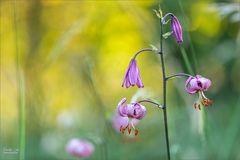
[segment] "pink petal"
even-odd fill
[[[193,94],[197,92],[198,91],[194,90],[190,89],[190,88],[189,84],[192,79],[194,79],[194,77],[190,76],[187,80],[185,84],[185,88],[186,92],[190,93],[188,94]]]
[[[140,72],[137,78],[137,86],[140,88],[144,88],[144,84],[143,84],[140,76]]]
[[[201,81],[202,85],[202,89],[201,90],[205,91],[209,90],[208,89],[211,85],[211,81],[209,79],[202,77],[198,79],[200,80],[198,81]]]
[[[127,127],[129,120],[129,118],[128,117],[124,117],[120,116],[117,114],[113,116],[112,121],[112,125],[114,129],[118,132],[120,132],[120,128],[122,125],[123,128]]]
[[[122,106],[126,101],[126,100],[125,96],[118,104],[118,106]]]
[[[137,80],[138,68],[137,67],[136,60],[134,59],[130,60],[132,61],[132,63],[129,70],[129,74],[128,75],[130,84],[133,86],[136,84]]]

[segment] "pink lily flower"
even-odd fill
[[[201,109],[201,105],[206,107],[211,105],[213,102],[204,95],[204,91],[207,91],[211,85],[211,80],[207,79],[208,78],[203,77],[200,75],[196,75],[195,77],[191,76],[188,78],[185,84],[185,89],[189,94],[193,94],[197,93],[199,94],[199,98],[198,98],[197,102],[194,103],[194,108],[196,109],[197,105],[199,110]]]
[[[94,151],[94,145],[86,140],[75,138],[72,139],[67,143],[66,150],[68,153],[76,157],[90,157]]]
[[[140,104],[138,103],[126,104],[125,106],[124,103],[126,102],[126,98],[123,98],[119,103],[117,107],[118,114],[119,116],[128,118],[128,123],[129,124],[125,125],[124,124],[120,126],[120,132],[124,133],[127,128],[130,135],[132,128],[134,131],[136,136],[138,134],[138,130],[135,128],[135,124],[134,121],[139,120],[140,120],[145,116],[146,112],[146,108]],[[125,122],[127,120],[126,118]]]

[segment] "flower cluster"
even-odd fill
[[[68,143],[66,147],[66,151],[70,154],[74,156],[82,158],[86,157],[90,157],[94,151],[94,147],[93,144],[86,140],[75,138],[73,139],[71,139]]]
[[[146,108],[140,104],[136,102],[136,103],[127,104],[123,104],[126,102],[126,98],[123,98],[119,103],[117,107],[117,112],[118,114],[114,120],[116,121],[112,123],[117,127],[119,127],[119,131],[124,134],[126,129],[130,135],[133,129],[135,137],[138,133],[138,128],[137,130],[135,126],[138,122],[138,120],[140,120],[145,116],[146,112]],[[120,128],[119,126],[120,124]]]
[[[212,104],[212,100],[208,99],[204,94],[204,91],[207,91],[211,85],[211,80],[207,79],[208,78],[203,77],[200,75],[196,75],[195,77],[191,76],[188,78],[185,84],[185,90],[190,94],[194,94],[198,93],[199,94],[199,98],[198,99],[194,104],[194,108],[196,109],[197,105],[199,110],[201,109],[201,105],[206,107]]]
[[[134,130],[134,134],[137,135],[138,131],[134,126],[138,123],[134,123],[134,120],[137,120],[137,122],[145,116],[146,112],[146,108],[139,103],[143,102],[142,100],[137,103],[125,104],[127,98],[123,98],[119,103],[117,107],[117,115],[114,116],[113,121],[113,127],[123,133],[127,130],[129,134]],[[168,77],[163,73],[163,78],[165,82],[164,87],[166,88],[166,81],[172,77],[181,76],[189,76],[186,82],[185,86],[185,90],[190,94],[194,94],[199,93],[199,98],[194,104],[194,108],[198,108],[200,110],[202,106],[206,107],[212,104],[212,100],[208,99],[203,93],[208,90],[211,85],[211,81],[210,80],[199,75],[193,76],[183,73],[185,74],[177,74]],[[164,73],[163,57],[162,46],[160,51],[155,47],[152,49],[146,48],[141,50],[137,52],[131,60],[122,82],[122,86],[128,88],[131,86],[138,86],[138,88],[143,88],[144,86],[141,78],[139,69],[136,60],[136,56],[140,53],[144,51],[152,51],[161,55],[162,67]],[[177,43],[180,44],[183,42],[183,34],[182,27],[178,19],[175,15],[171,13],[167,13],[166,15],[162,17],[162,11],[156,12],[158,17],[161,18],[161,47],[162,45],[162,37],[166,38],[170,35],[173,35]],[[164,34],[162,33],[162,29],[163,25],[167,24],[171,19],[171,27],[172,31]],[[158,106],[160,105],[148,100],[144,102],[149,102]],[[166,102],[164,102],[162,109],[166,109]],[[166,20],[170,16],[172,17],[167,22]],[[165,89],[163,95],[164,93],[166,97],[166,91]]]

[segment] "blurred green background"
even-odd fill
[[[152,44],[159,46],[159,21],[152,9],[158,9],[159,2],[164,13],[172,12],[180,19],[184,32],[184,42],[181,47],[177,45],[174,39],[170,37],[164,41],[165,58],[168,75],[180,72],[195,74],[200,74],[212,80],[212,85],[206,95],[214,101],[213,105],[200,111],[193,109],[193,103],[198,97],[187,94],[184,89],[185,79],[176,79],[169,81],[167,95],[171,155],[173,160],[240,159],[239,145],[240,141],[240,76],[239,72],[240,66],[240,16],[239,1],[190,0],[180,1],[163,0],[159,1],[147,0],[132,1],[122,0],[113,1],[41,0],[28,1],[22,0],[0,0],[0,51],[1,55],[0,66],[1,73],[0,142],[0,160],[15,159],[22,157],[31,160],[68,160],[76,159],[65,152],[65,146],[68,140],[75,137],[86,138],[95,144],[95,153],[88,159],[106,159],[106,155],[111,160],[166,159],[166,149],[164,133],[163,117],[161,111],[147,104],[147,114],[138,126],[140,131],[137,141],[133,142],[127,137],[115,131],[112,127],[111,120],[119,101],[126,96],[129,103],[132,97],[142,99],[146,97],[162,102],[162,79],[159,56],[149,53],[140,55],[137,60],[145,88],[140,90],[136,87],[127,89],[121,87],[122,80],[130,60],[135,52]],[[170,24],[163,30],[170,31]],[[9,155],[7,151],[16,151]]]

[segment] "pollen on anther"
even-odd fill
[[[128,132],[130,135],[131,132],[131,128],[129,126],[128,128]]]
[[[196,103],[194,103],[194,107],[196,110]]]
[[[135,133],[135,136],[137,136],[139,132],[136,128],[134,131],[135,131],[134,135]]]

